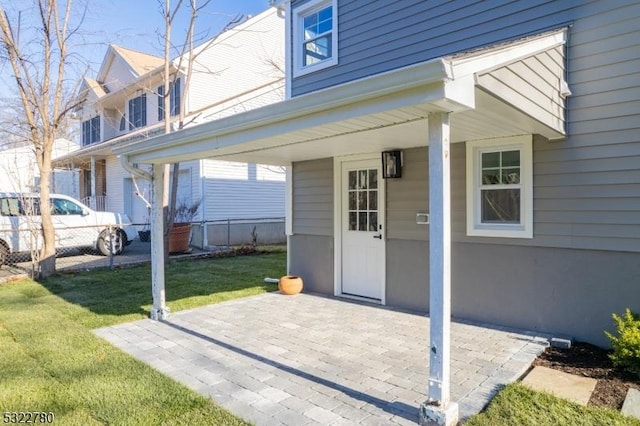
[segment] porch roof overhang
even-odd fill
[[[551,140],[565,138],[563,114],[557,114],[558,105],[532,105],[532,100],[506,96],[508,91],[495,84],[494,71],[561,47],[565,41],[565,30],[559,30],[455,57],[444,57],[324,89],[229,117],[115,148],[113,153],[126,156],[130,163],[166,164],[202,158],[211,158],[279,165],[286,165],[296,161],[427,145],[428,114],[439,112],[451,113],[451,142],[524,134],[539,134]],[[556,99],[564,99],[559,95],[564,79],[564,66],[557,67],[550,79],[555,81]]]

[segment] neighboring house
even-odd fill
[[[640,38],[640,2],[532,1],[463,2],[443,1],[285,0],[277,2],[287,26],[286,101],[131,145],[117,151],[130,161],[162,163],[180,159],[216,157],[289,166],[288,273],[303,276],[305,290],[431,313],[429,394],[434,406],[448,410],[448,320],[453,317],[546,332],[607,346],[604,329],[614,329],[611,312],[640,311]],[[401,166],[388,155],[383,169],[382,152],[400,152]],[[401,171],[399,178],[382,178],[395,171]],[[161,304],[151,314],[163,314]]]
[[[81,125],[82,148],[73,154],[55,158],[58,166],[72,166],[80,170],[80,196],[85,203],[99,210],[108,210],[126,213],[137,224],[149,223],[147,204],[151,196],[149,182],[135,177],[123,165],[112,151],[116,147],[164,133],[164,118],[162,103],[164,59],[158,57],[111,44],[95,79],[86,78],[80,91],[86,102],[76,113]],[[270,9],[230,29],[193,50],[196,57],[189,87],[185,87],[186,57],[179,70],[179,57],[173,60],[171,66],[173,82],[170,94],[170,107],[175,127],[181,108],[185,115],[185,127],[248,110],[278,101],[284,98],[283,53],[284,24],[274,10]],[[180,163],[178,203],[202,202],[196,220],[284,218],[285,170],[280,167],[219,160],[198,159]]]
[[[9,142],[0,147],[0,192],[39,192],[39,173],[32,144],[28,143],[18,144]],[[78,173],[72,170],[54,169],[51,176],[51,192],[62,192],[76,198],[79,196],[78,187]],[[52,151],[52,157],[67,155],[77,150],[79,146],[74,142],[64,139],[55,139]]]

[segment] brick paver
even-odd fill
[[[334,425],[375,424],[403,425],[418,422],[418,406],[425,399],[428,374],[428,350],[429,320],[426,316],[337,299],[305,294],[290,296],[270,293],[176,313],[166,323],[145,320],[99,329],[96,333],[120,348],[213,400],[238,415],[259,425],[279,425],[330,424]],[[520,377],[546,345],[548,336],[479,324],[453,322],[452,327],[452,400],[459,402],[461,419],[480,411],[503,385]]]

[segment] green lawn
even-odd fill
[[[167,304],[172,311],[184,310],[222,301],[277,290],[277,285],[264,283],[265,276],[278,278],[285,274],[286,252],[263,255],[243,256],[218,259],[184,260],[170,262],[166,270],[165,284]],[[151,270],[150,265],[112,270],[105,269],[75,274],[67,274],[55,276],[44,281],[43,285],[54,294],[72,303],[60,308],[65,310],[68,317],[89,328],[94,328],[146,318],[152,305],[152,300],[150,280]]]
[[[92,328],[146,317],[151,302],[148,266],[110,271],[97,271],[52,277],[41,284],[28,279],[0,286],[0,411],[42,411],[54,413],[56,424],[88,425],[109,424],[126,425],[191,424],[240,425],[242,421],[187,388],[118,350],[92,333]],[[285,253],[255,256],[174,262],[167,267],[167,302],[174,311],[272,290],[276,287],[262,283],[265,276],[280,277],[285,271]]]
[[[486,411],[471,418],[465,425],[472,426],[516,425],[523,426],[594,426],[598,425],[607,426],[640,426],[640,421],[623,415],[616,411],[608,409],[595,407],[585,407],[563,399],[557,398],[549,394],[534,391],[519,383],[514,383],[504,388],[492,401]]]

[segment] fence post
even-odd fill
[[[230,230],[231,222],[230,218],[227,218],[227,250],[230,250]]]
[[[109,243],[109,268],[112,269],[114,268],[113,255],[114,257],[114,248],[113,243],[114,245],[113,236],[113,232],[112,225],[108,225]]]

